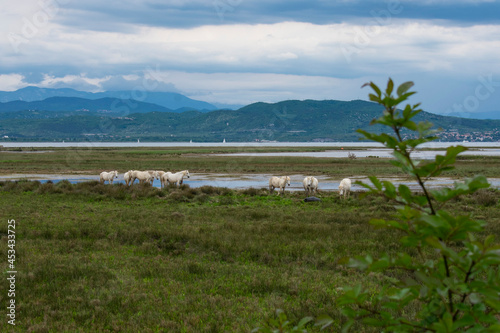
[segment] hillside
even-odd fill
[[[0,137],[7,136],[11,139],[22,140],[83,140],[128,141],[140,139],[144,141],[179,141],[218,142],[224,139],[235,142],[272,140],[281,141],[356,141],[361,136],[355,131],[359,128],[376,131],[381,129],[368,124],[372,119],[378,117],[382,110],[380,106],[374,103],[358,100],[348,102],[331,100],[321,101],[310,100],[302,101],[291,100],[272,104],[266,103],[255,103],[235,111],[227,110],[218,110],[205,113],[193,111],[179,113],[164,112],[135,113],[124,116],[95,115],[76,113],[62,113],[58,118],[50,117],[47,112],[24,111],[11,113],[11,117],[0,122]],[[488,141],[500,141],[500,120],[481,120],[442,116],[423,112],[415,119],[418,121],[427,120],[444,129],[443,139],[449,141],[476,140],[470,134]]]
[[[65,112],[84,111],[94,113],[103,113],[116,116],[125,116],[132,113],[144,113],[157,111],[162,112],[172,112],[172,110],[155,104],[136,101],[137,100],[110,98],[104,98],[93,100],[74,97],[53,97],[38,101],[29,102],[23,101],[13,101],[4,103],[0,103],[0,113],[32,110],[35,111],[48,111]]]

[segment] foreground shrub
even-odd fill
[[[491,332],[500,330],[498,318],[500,311],[500,246],[494,242],[494,236],[488,236],[480,242],[475,234],[484,230],[485,222],[472,219],[469,215],[456,215],[443,209],[448,202],[462,195],[474,193],[489,186],[485,177],[479,175],[462,183],[455,183],[454,187],[430,190],[424,185],[427,179],[440,175],[443,171],[452,169],[457,155],[467,149],[461,146],[449,147],[444,156],[438,155],[431,161],[414,161],[409,154],[419,145],[437,139],[430,123],[415,123],[412,119],[420,112],[419,105],[407,105],[401,112],[396,106],[415,93],[407,91],[413,86],[411,82],[404,83],[397,88],[397,96],[393,96],[393,83],[390,79],[385,94],[373,83],[368,84],[376,94],[369,94],[371,100],[384,106],[383,116],[371,123],[389,126],[394,132],[394,136],[387,134],[375,134],[359,130],[367,139],[381,143],[392,150],[395,158],[392,163],[414,178],[422,190],[419,194],[412,193],[406,185],[395,186],[390,182],[370,177],[372,185],[360,184],[368,189],[367,194],[380,195],[389,199],[396,205],[397,213],[395,220],[371,220],[376,227],[403,231],[404,235],[399,241],[406,247],[418,249],[419,256],[415,257],[403,252],[395,256],[383,255],[377,259],[371,255],[344,260],[348,265],[366,272],[405,272],[405,278],[401,278],[374,294],[360,286],[345,288],[345,294],[338,299],[338,304],[348,318],[343,330],[347,330],[356,323],[392,332],[453,332],[457,331],[478,332]],[[491,203],[491,199],[482,199],[486,202]]]
[[[393,95],[394,85],[390,79],[384,93],[373,83],[365,84],[373,89],[374,94],[369,94],[370,100],[384,106],[383,115],[371,123],[390,127],[394,134],[377,134],[357,130],[368,139],[382,144],[393,151],[394,159],[391,163],[416,180],[422,192],[412,193],[408,186],[402,184],[397,187],[390,181],[382,181],[375,177],[370,177],[371,185],[359,183],[368,190],[365,194],[381,196],[392,202],[396,210],[395,220],[375,219],[369,222],[376,227],[387,229],[387,237],[397,237],[406,250],[396,254],[368,255],[342,259],[341,263],[369,274],[384,274],[392,277],[392,283],[382,285],[377,291],[361,285],[344,287],[336,302],[345,316],[342,331],[346,332],[353,328],[357,331],[398,332],[500,332],[500,247],[491,235],[479,240],[478,233],[484,233],[485,222],[475,220],[469,215],[458,215],[445,210],[446,205],[455,201],[462,195],[474,195],[477,203],[485,205],[494,205],[498,202],[492,193],[484,190],[489,184],[484,176],[479,175],[460,183],[456,182],[453,187],[431,190],[426,185],[427,180],[453,168],[457,155],[467,149],[461,146],[449,147],[444,156],[438,155],[431,161],[414,161],[410,155],[419,145],[437,139],[430,123],[426,122],[415,123],[412,119],[420,112],[418,104],[398,110],[397,105],[407,100],[415,92],[409,92],[413,82],[402,83],[396,90],[397,97]],[[293,329],[284,315],[254,331],[271,332],[305,332],[304,324],[308,321],[307,316]],[[337,323],[329,315],[316,319],[316,325],[325,328]]]

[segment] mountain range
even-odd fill
[[[214,105],[206,102],[191,99],[179,93],[171,92],[158,92],[141,90],[119,91],[110,91],[93,93],[89,92],[80,91],[68,88],[60,88],[56,89],[50,88],[41,88],[30,86],[14,91],[0,91],[0,103],[19,101],[29,102],[42,101],[52,97],[81,98],[79,99],[97,100],[105,98],[124,100],[135,100],[133,101],[158,105],[171,110],[178,110],[181,112],[187,109],[202,111],[211,111],[219,108]]]
[[[381,115],[382,107],[375,103],[364,101],[307,100],[303,101],[291,100],[275,103],[254,103],[236,110],[215,110],[207,112],[196,111],[172,112],[157,105],[127,99],[115,101],[118,106],[124,107],[124,112],[104,111],[101,104],[96,110],[91,108],[100,103],[106,106],[111,102],[105,98],[94,100],[90,105],[88,100],[81,100],[71,97],[53,97],[42,101],[44,106],[34,109],[14,109],[12,102],[3,103],[0,108],[13,107],[8,111],[0,111],[0,137],[4,140],[37,141],[51,141],[55,140],[80,141],[171,141],[221,142],[225,139],[232,142],[267,141],[309,142],[314,141],[357,141],[361,136],[355,131],[359,128],[380,133],[384,128],[369,125],[371,120]],[[428,120],[437,127],[445,129],[441,133],[443,141],[500,141],[500,120],[481,120],[437,115],[423,111],[414,120],[419,121]],[[137,104],[137,109],[127,109],[127,104]],[[52,104],[52,109],[43,109]]]

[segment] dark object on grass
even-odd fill
[[[311,202],[320,201],[322,200],[316,197],[312,196],[310,197],[308,197],[303,200],[306,202]]]

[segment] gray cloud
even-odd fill
[[[152,91],[171,92],[175,92],[180,93],[173,83],[154,80],[154,77],[147,77],[143,76],[126,79],[122,76],[113,76],[108,79],[101,82],[99,86],[101,90],[108,91],[129,90]]]
[[[495,82],[500,81],[499,62],[497,55],[500,51],[500,25],[495,17],[499,10],[499,2],[441,1],[337,1],[189,0],[163,1],[113,0],[106,2],[90,0],[84,2],[65,1],[58,12],[28,36],[22,35],[28,20],[31,25],[36,14],[38,0],[30,0],[34,6],[16,14],[16,5],[8,9],[9,17],[0,16],[0,27],[25,39],[16,53],[6,35],[0,37],[0,87],[11,89],[29,84],[51,87],[69,87],[87,91],[133,89],[142,83],[149,68],[155,69],[161,78],[154,85],[156,91],[176,91],[212,102],[245,103],[259,100],[274,101],[285,99],[357,99],[367,95],[358,88],[366,81],[378,80],[382,85],[390,75],[402,81],[411,80],[426,82],[419,88],[431,111],[445,109],[456,101],[461,104],[474,90],[479,75],[493,75]],[[500,102],[497,92],[479,104],[481,108],[492,108]]]
[[[207,25],[276,23],[286,21],[307,22],[317,24],[326,24],[344,22],[365,22],[378,15],[385,15],[390,7],[399,7],[404,9],[397,15],[401,18],[446,20],[470,24],[477,22],[490,23],[499,23],[500,2],[496,1],[479,2],[461,1],[410,1],[406,0],[382,2],[373,0],[365,1],[329,1],[277,0],[273,1],[255,0],[225,0],[203,1],[196,0],[176,1],[139,1],[135,0],[121,1],[114,0],[105,2],[93,0],[86,1],[72,1],[63,8],[64,14],[57,17],[58,23],[74,28],[102,31],[119,31],[126,32],[136,25],[160,27],[190,28]]]

